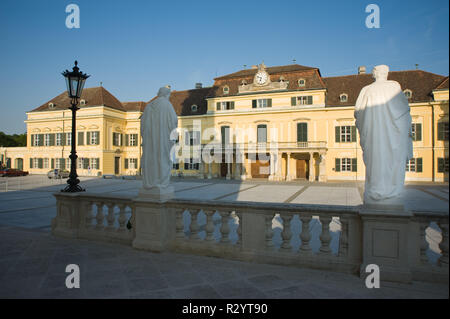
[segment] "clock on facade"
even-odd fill
[[[268,75],[266,71],[258,71],[255,76],[255,82],[260,85],[266,84],[268,81]]]

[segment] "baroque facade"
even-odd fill
[[[265,178],[272,180],[306,179],[312,181],[343,180],[364,180],[365,169],[354,118],[354,106],[360,90],[374,80],[361,66],[357,74],[337,77],[322,77],[319,68],[294,65],[268,67],[261,65],[216,78],[212,87],[202,88],[200,84],[194,90],[172,91],[170,99],[179,117],[179,139],[174,154],[174,175],[195,176],[202,178],[222,177],[232,179]],[[103,87],[84,89],[77,117],[78,175],[135,175],[139,173],[140,159],[140,117],[147,102],[121,102]],[[448,177],[449,91],[448,77],[420,70],[389,72],[389,79],[399,82],[409,101],[411,109],[414,157],[406,166],[406,180],[423,181],[447,181]],[[11,167],[22,168],[33,174],[43,174],[52,168],[69,168],[71,112],[67,109],[69,101],[65,92],[27,113],[27,148],[0,148],[0,160]]]

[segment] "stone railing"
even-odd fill
[[[168,251],[256,262],[289,265],[366,275],[365,271],[367,264],[378,264],[382,279],[405,282],[413,280],[438,281],[448,281],[448,213],[387,211],[370,210],[359,207],[242,202],[196,201],[175,199],[163,202],[85,193],[68,194],[60,193],[54,195],[57,200],[57,214],[52,223],[53,235],[118,242],[131,245],[135,248],[159,252]],[[125,226],[130,218],[132,226],[131,231]]]
[[[202,144],[201,147],[198,145],[199,150],[204,148],[207,146],[209,149],[217,151],[227,151],[231,152],[238,151],[258,150],[262,150],[266,151],[284,149],[326,149],[327,145],[327,141],[309,141],[305,142],[268,142],[246,143],[234,143],[226,144],[218,143]],[[186,146],[189,147],[194,147],[192,146]]]

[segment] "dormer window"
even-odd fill
[[[243,86],[248,84],[246,80],[245,79],[241,81],[241,85]]]
[[[197,112],[198,110],[198,106],[194,104],[194,105],[191,106],[191,111],[193,112]]]
[[[50,103],[52,102],[48,103],[48,106],[50,109],[54,109],[55,107],[54,103]]]
[[[86,105],[86,101],[83,99],[81,100],[80,101],[80,105]]]
[[[286,80],[284,76],[280,76],[279,81],[280,82],[285,82]]]
[[[348,101],[348,95],[344,93],[340,95],[340,102],[343,103]]]
[[[299,79],[298,82],[298,86],[301,87],[305,87],[306,83],[306,80],[304,79]]]
[[[227,86],[223,87],[223,94],[229,94],[229,88],[230,87]]]
[[[403,91],[405,96],[407,99],[411,99],[412,97],[412,91],[408,89],[407,89]]]

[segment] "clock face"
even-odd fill
[[[255,77],[257,84],[263,84],[267,82],[268,78],[268,77],[267,73],[263,72],[258,72]]]

